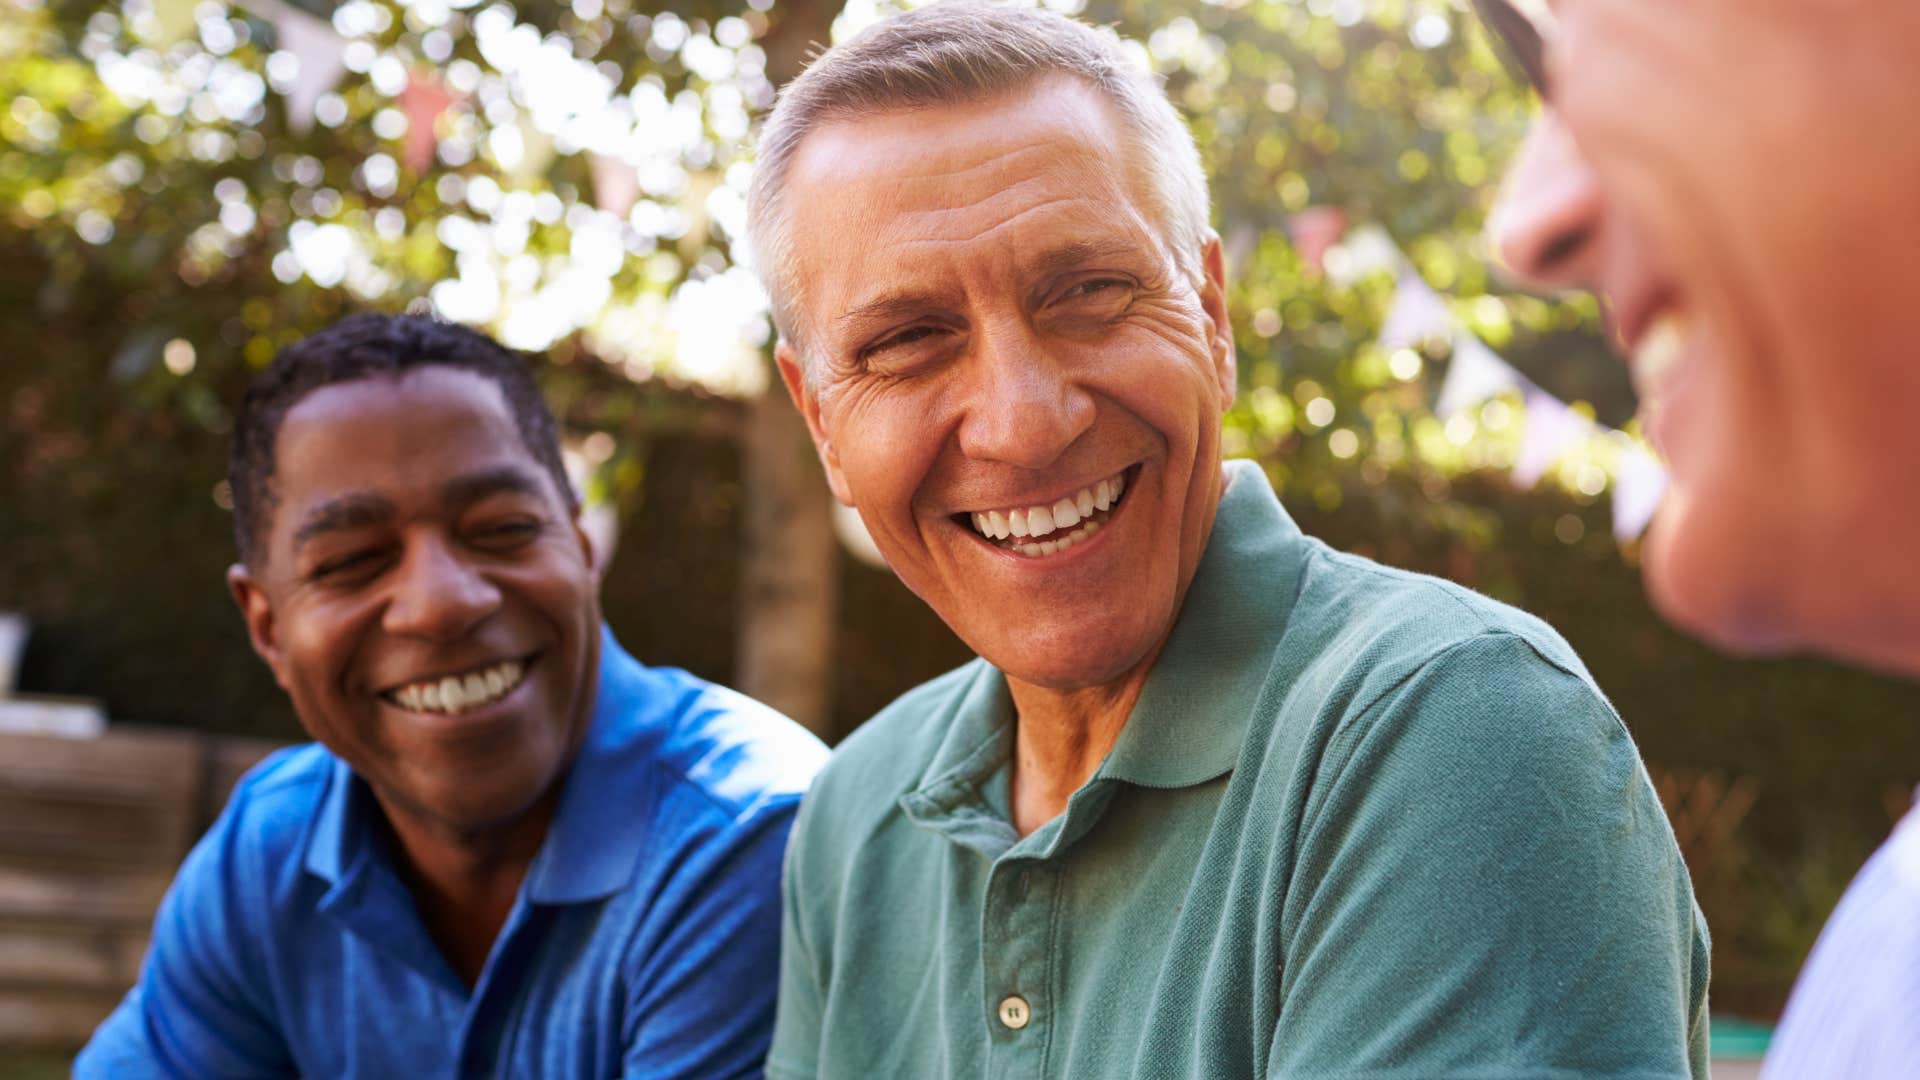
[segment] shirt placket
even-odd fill
[[[1050,1034],[1058,1014],[1058,996],[1053,982],[1054,918],[1057,873],[1052,860],[1013,856],[997,861],[989,877],[981,936],[983,984],[980,1006],[989,1037],[989,1076],[997,1080],[1038,1080],[1043,1077]]]

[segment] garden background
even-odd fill
[[[849,553],[802,429],[770,374],[769,322],[738,242],[757,120],[815,43],[837,40],[892,9],[861,0],[502,3],[485,0],[132,0],[117,4],[0,0],[0,607],[31,618],[18,690],[99,699],[111,721],[291,740],[300,730],[265,668],[252,658],[221,579],[231,553],[224,441],[244,383],[280,346],[353,310],[428,306],[533,352],[591,500],[618,529],[604,595],[609,622],[637,656],[741,686],[836,740],[905,688],[967,658],[966,650],[884,570]],[[1055,7],[1116,28],[1165,79],[1203,148],[1228,261],[1242,388],[1228,422],[1228,452],[1260,460],[1303,528],[1338,547],[1453,579],[1542,616],[1573,642],[1638,739],[1673,814],[1713,930],[1715,1010],[1770,1020],[1831,905],[1920,778],[1920,688],[1808,660],[1726,659],[1664,627],[1642,597],[1633,524],[1614,521],[1615,495],[1637,457],[1631,388],[1604,340],[1593,301],[1517,292],[1490,267],[1480,227],[1499,175],[1534,107],[1460,4],[1443,0],[1060,0]],[[1435,406],[1460,357],[1481,347],[1497,378],[1455,409]],[[1545,409],[1565,431],[1537,481],[1524,466]]]

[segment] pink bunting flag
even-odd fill
[[[1593,434],[1596,430],[1593,422],[1549,394],[1534,387],[1528,387],[1524,396],[1525,413],[1521,441],[1512,475],[1515,482],[1523,487],[1531,488],[1572,444]]]
[[[1379,340],[1380,347],[1387,352],[1416,345],[1432,337],[1443,336],[1451,331],[1452,317],[1443,300],[1413,269],[1407,267],[1400,275],[1394,298],[1384,321]]]
[[[1309,207],[1288,218],[1287,229],[1291,240],[1306,267],[1315,275],[1323,272],[1326,252],[1341,239],[1348,225],[1348,216],[1343,209],[1333,206]]]
[[[289,126],[297,134],[303,135],[312,129],[317,102],[337,84],[345,70],[344,54],[345,40],[326,22],[290,5],[272,5],[270,21],[274,28],[276,47],[294,57],[298,65],[292,84],[284,94]]]
[[[1456,336],[1453,353],[1433,411],[1443,421],[1476,406],[1501,393],[1522,387],[1524,379],[1472,333],[1463,331]]]
[[[589,165],[595,204],[598,208],[624,218],[637,200],[640,192],[637,167],[617,156],[596,152],[589,154]]]
[[[1637,442],[1629,442],[1624,449],[1612,480],[1613,533],[1617,541],[1625,543],[1639,537],[1649,525],[1661,502],[1669,485],[1668,474],[1658,460]]]
[[[432,163],[438,142],[437,124],[440,117],[458,98],[433,73],[417,70],[409,76],[408,84],[398,96],[398,103],[408,122],[403,153],[406,166],[416,174],[424,172]]]

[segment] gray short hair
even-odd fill
[[[1129,157],[1144,166],[1151,212],[1181,271],[1197,283],[1202,274],[1201,252],[1211,236],[1207,183],[1192,135],[1153,74],[1129,60],[1116,33],[1045,11],[1020,9],[967,0],[948,0],[886,19],[821,55],[784,89],[762,132],[748,203],[748,232],[758,274],[769,295],[778,330],[801,355],[810,380],[814,369],[794,306],[797,288],[783,192],[792,162],[807,135],[833,121],[897,109],[974,101],[1022,88],[1048,75],[1067,74],[1083,80],[1113,103],[1129,133]]]

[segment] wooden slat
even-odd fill
[[[71,1051],[83,1045],[92,1032],[111,1012],[124,994],[120,991],[80,990],[0,986],[0,1046],[17,1049],[45,1049]]]
[[[176,864],[198,831],[207,755],[205,737],[186,732],[130,730],[85,740],[13,735],[0,736],[0,852],[45,854],[115,863]]]
[[[0,855],[0,919],[68,925],[101,925],[143,928],[148,925],[173,875],[173,866],[144,866],[126,867],[58,863]]]
[[[45,985],[121,992],[135,981],[149,940],[145,929],[118,929],[99,926],[63,926],[0,921],[0,987],[15,985]]]

